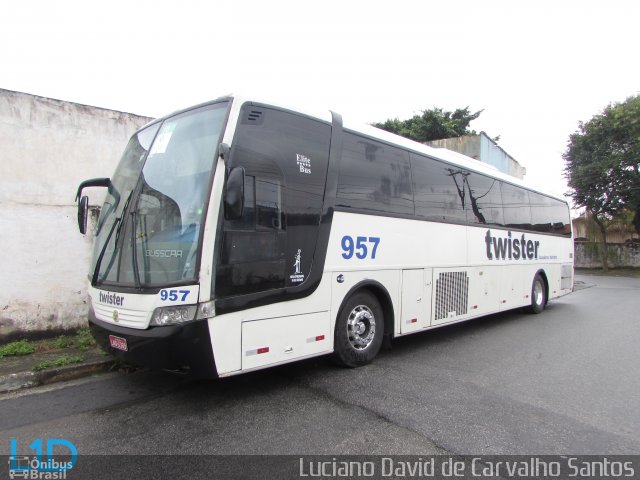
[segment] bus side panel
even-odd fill
[[[245,370],[288,362],[292,360],[325,353],[332,351],[333,336],[330,332],[330,324],[328,311],[308,314],[291,316],[242,323],[242,369]]]
[[[568,268],[564,265],[559,264],[550,265],[546,272],[549,284],[549,298],[556,298],[563,295],[567,293],[566,291],[563,291],[562,285],[563,269]],[[570,288],[568,291],[571,292]]]
[[[350,270],[405,269],[439,267],[444,268],[456,265],[467,265],[467,249],[466,226],[399,218],[385,217],[352,213],[336,212],[333,218],[325,265],[325,270],[346,272]],[[483,239],[480,248],[485,244]]]
[[[526,265],[504,265],[500,270],[499,307],[500,311],[503,311],[520,307],[530,303],[530,294],[532,281],[538,266]]]
[[[292,317],[292,320],[299,319],[304,329],[304,339],[322,335],[317,333],[317,328],[313,321],[309,322],[305,321],[304,316],[311,314],[328,314],[331,296],[331,284],[332,279],[329,274],[325,274],[316,290],[309,297],[285,302],[281,302],[222,315],[209,319],[209,329],[215,362],[218,370],[218,374],[223,376],[239,372],[243,369],[244,352],[243,347],[243,326],[244,322],[269,321],[283,317]],[[298,348],[286,356],[286,362],[307,355]],[[256,330],[248,330],[253,335],[264,335],[265,342],[270,340],[269,328]],[[282,333],[277,324],[264,323],[269,325],[272,331]],[[332,348],[333,334],[327,342],[329,352]],[[271,356],[274,364],[282,362]],[[298,332],[298,325],[294,324],[291,328]],[[261,339],[255,336],[256,341]],[[264,366],[272,364],[268,362]]]
[[[495,266],[480,266],[478,267],[469,267],[468,271],[470,278],[469,303],[470,317],[475,317],[490,314],[499,311],[499,298],[500,272],[500,268]]]
[[[469,265],[474,266],[484,265],[499,269],[499,293],[500,311],[530,304],[531,288],[535,274],[539,271],[543,271],[549,283],[549,298],[555,298],[571,292],[573,275],[573,243],[570,237],[537,234],[533,232],[524,232],[516,230],[500,229],[489,226],[484,227],[469,227],[467,232]]]
[[[241,336],[242,316],[244,312],[234,312],[229,314],[213,317],[208,320],[210,339],[217,370],[220,376],[241,370],[241,362],[242,358],[241,351]]]
[[[500,311],[499,292],[504,269],[494,266],[479,266],[475,267],[461,266],[456,268],[440,269],[434,269],[432,307],[431,315],[432,319],[431,326],[437,326],[494,313]]]

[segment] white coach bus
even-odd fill
[[[428,147],[368,126],[353,125],[334,112],[304,113],[264,103],[226,97],[158,119],[134,133],[113,176],[83,181],[77,191],[80,232],[86,233],[88,200],[82,189],[100,186],[109,189],[98,220],[89,280],[90,306],[89,321],[92,333],[103,348],[131,363],[204,377],[223,377],[330,353],[346,367],[370,363],[386,340],[518,307],[541,313],[548,300],[573,291],[573,252],[568,205],[563,199],[528,188],[519,181],[468,157]]]

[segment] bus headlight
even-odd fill
[[[152,326],[175,325],[194,320],[195,318],[197,307],[196,305],[183,305],[181,306],[175,306],[156,308],[153,313],[150,324]]]

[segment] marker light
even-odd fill
[[[215,310],[213,301],[207,301],[209,302],[200,303],[198,306],[197,319],[206,319],[215,316]]]

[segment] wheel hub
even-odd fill
[[[352,310],[348,318],[347,325],[347,333],[349,341],[356,350],[364,350],[372,343],[375,333],[375,318],[372,311],[367,306],[359,305]]]
[[[539,281],[538,280],[535,284],[534,289],[534,300],[537,305],[541,305],[543,301],[543,287]]]

